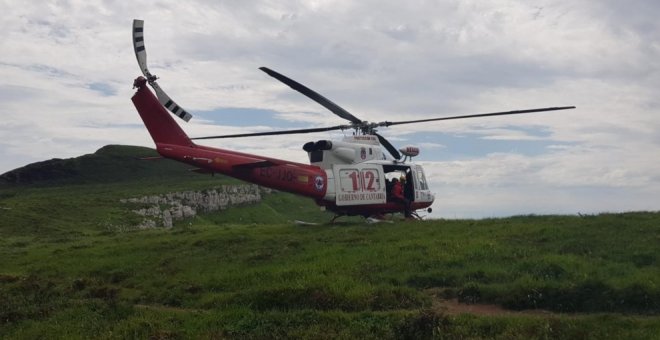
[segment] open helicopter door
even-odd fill
[[[412,165],[411,169],[414,181],[414,201],[419,202],[434,202],[434,196],[429,189],[428,185],[423,169],[420,165]]]
[[[333,172],[335,180],[336,198],[336,206],[357,205],[380,204],[386,203],[386,189],[383,169],[381,165],[375,164],[352,164],[348,165],[333,165]]]

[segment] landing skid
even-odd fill
[[[383,222],[388,223],[392,223],[394,222],[391,214],[389,218],[384,215],[373,215],[375,216],[364,217],[367,224],[371,224]],[[330,224],[336,224],[341,222],[337,222],[337,219],[344,216],[350,216],[348,215],[342,214],[338,214],[333,217],[329,223]]]
[[[422,218],[417,212],[412,212],[411,215],[412,216],[407,219],[411,219],[418,220],[423,220],[423,216]]]
[[[346,215],[342,215],[338,214],[336,215],[331,219],[330,224],[335,224],[337,218],[344,216]]]
[[[319,223],[309,222],[298,220],[293,220],[294,224],[298,225],[307,226],[315,226],[319,225]]]
[[[368,224],[387,223],[392,224],[395,222],[392,220],[384,219],[380,219],[373,217],[369,217],[365,219],[365,222]]]
[[[387,214],[381,214],[369,216],[368,217],[364,216],[366,224],[372,224],[384,222],[387,223],[395,223],[395,213],[389,213]],[[405,220],[423,220],[423,217],[416,212],[412,212],[410,216],[405,218]],[[329,224],[334,224],[338,223],[337,219],[344,216],[350,216],[345,214],[336,214],[329,222]]]

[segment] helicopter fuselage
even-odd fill
[[[401,211],[401,204],[391,198],[392,179],[396,178],[403,181],[405,197],[410,201],[413,210],[428,208],[433,202],[434,196],[429,189],[423,169],[420,165],[393,160],[389,160],[383,151],[377,138],[372,135],[355,135],[346,137],[341,141],[333,141],[323,140],[307,143],[302,147],[308,154],[311,163],[325,170],[327,181],[327,190],[323,199],[317,200],[318,204],[339,214],[366,216]]]
[[[418,165],[401,163],[385,159],[379,146],[370,143],[368,138],[357,143],[361,138],[338,142],[324,150],[323,160],[306,164],[195,144],[188,137],[146,86],[147,80],[141,77],[133,83],[138,89],[132,100],[154,141],[158,152],[164,157],[186,163],[196,167],[195,172],[215,174],[219,173],[263,186],[312,198],[319,205],[340,215],[356,215],[369,216],[402,210],[402,205],[389,200],[387,180],[395,176],[406,176],[410,179],[406,187],[412,209],[422,209],[430,206],[433,201],[433,195],[429,192],[422,168]],[[331,153],[344,160],[332,163]],[[323,143],[330,144],[329,140]]]

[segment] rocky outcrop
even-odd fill
[[[206,190],[175,192],[159,195],[146,196],[135,198],[122,199],[121,202],[127,204],[139,204],[145,207],[132,211],[146,218],[138,228],[152,228],[160,226],[170,229],[175,221],[194,217],[201,212],[209,212],[222,210],[235,205],[260,203],[262,195],[270,193],[270,189],[252,185],[227,185]]]

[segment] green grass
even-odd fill
[[[328,222],[332,215],[320,212],[311,200],[282,193],[267,195],[261,205],[239,207],[178,222],[172,229],[136,230],[130,227],[139,221],[119,199],[168,191],[200,189],[236,181],[220,176],[213,177],[187,173],[185,169],[157,178],[62,185],[52,181],[0,187],[0,216],[0,338],[380,338],[498,339],[595,338],[658,338],[660,333],[660,247],[660,213],[645,212],[591,216],[528,216],[482,220],[441,220],[368,225],[359,219],[346,219],[335,225],[298,226],[292,220]],[[468,303],[490,303],[512,310],[543,309],[554,313],[480,316],[446,314],[434,299],[439,296]]]
[[[278,335],[309,337],[397,337],[407,334],[445,334],[463,337],[557,337],[648,337],[659,332],[657,279],[660,275],[653,260],[657,255],[658,214],[638,213],[581,218],[565,217],[532,217],[478,221],[435,221],[374,225],[350,223],[340,225],[297,226],[290,223],[268,224],[256,222],[215,224],[207,221],[220,218],[213,215],[182,223],[171,230],[149,230],[118,233],[102,231],[34,239],[19,235],[3,239],[0,285],[5,303],[3,336],[42,336],[121,337],[125,335],[201,337],[227,336],[268,337]],[[490,302],[510,308],[542,308],[559,312],[578,312],[577,316],[480,317],[446,315],[432,308],[432,298],[424,289],[440,286],[448,298],[455,297],[468,302]],[[254,206],[225,211],[236,216],[247,216],[243,210],[254,211]],[[590,240],[584,245],[577,245],[577,239]]]

